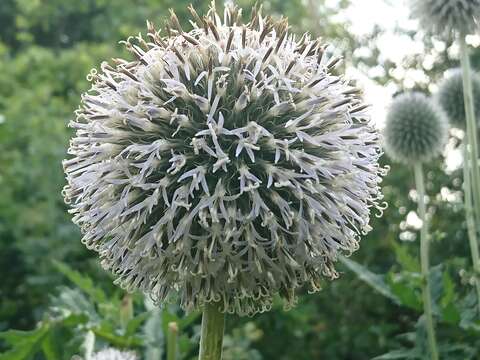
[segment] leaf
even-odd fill
[[[59,296],[52,299],[52,309],[60,313],[63,318],[67,318],[73,315],[86,315],[90,323],[98,323],[100,319],[97,313],[94,305],[86,298],[84,294],[77,289],[73,289],[64,287],[60,293]]]
[[[79,271],[74,270],[64,263],[54,260],[53,263],[57,270],[63,274],[72,282],[79,288],[83,291],[95,301],[100,303],[105,302],[107,298],[103,290],[99,288],[94,286],[92,279],[85,275],[82,275]]]
[[[42,350],[46,360],[59,360],[62,358],[60,354],[61,350],[60,351],[59,345],[56,341],[56,334],[53,334],[59,329],[56,329],[52,328],[46,335],[42,343]]]
[[[407,307],[411,308],[415,310],[422,310],[421,289],[420,290],[421,282],[421,278],[419,274],[416,273],[404,272],[401,273],[389,273],[386,278],[388,284],[394,294],[399,300],[401,304]]]
[[[443,274],[442,282],[443,284],[443,295],[441,301],[442,306],[447,306],[447,304],[452,303],[455,299],[455,284],[450,275],[446,270]]]
[[[143,341],[140,337],[130,336],[121,336],[114,333],[110,327],[106,326],[98,327],[91,329],[96,336],[105,340],[112,345],[116,347],[139,347],[143,345]]]
[[[460,323],[460,327],[464,329],[471,330],[480,331],[480,323],[478,313],[479,315],[478,306],[476,292],[472,289],[465,298],[460,301],[461,317]]]
[[[443,292],[442,297],[440,301],[442,317],[444,321],[453,324],[458,324],[460,320],[460,313],[457,307],[456,295],[455,290],[455,285],[450,275],[447,271],[444,271],[442,280],[443,284]]]
[[[343,256],[340,256],[339,259],[343,264],[357,275],[359,279],[363,281],[369,285],[378,292],[384,296],[399,304],[401,303],[397,296],[394,295],[391,289],[385,282],[383,276],[374,273],[358,263],[351,260]]]
[[[433,310],[438,313],[439,312],[437,306],[443,294],[444,290],[443,285],[444,285],[443,278],[444,268],[443,264],[439,264],[430,268],[429,273],[429,278],[431,290],[432,301],[434,308]]]
[[[42,342],[49,331],[49,326],[45,324],[34,330],[28,331],[11,330],[0,333],[0,339],[4,339],[6,343],[12,347],[12,349],[0,355],[0,360],[23,360],[30,359],[40,349]]]
[[[403,269],[410,272],[414,272],[418,273],[421,271],[420,267],[420,263],[418,259],[412,256],[408,251],[408,247],[401,245],[394,241],[393,240],[392,245],[394,249],[397,261],[402,265]]]
[[[148,312],[144,312],[130,319],[126,326],[126,335],[131,335],[135,334],[139,327],[149,318],[151,314]]]
[[[421,359],[422,357],[419,350],[415,348],[413,349],[402,349],[394,350],[380,356],[374,358],[371,360],[382,360],[403,359]]]

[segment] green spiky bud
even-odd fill
[[[451,124],[456,127],[461,128],[465,128],[466,119],[464,103],[463,88],[463,83],[461,69],[454,69],[449,77],[448,75],[440,85],[436,98],[436,100],[440,106],[445,112]],[[473,98],[474,107],[478,118],[478,113],[480,110],[480,75],[473,73],[472,76]]]
[[[421,93],[403,93],[394,99],[390,107],[387,117],[384,132],[385,149],[388,155],[394,160],[405,163],[411,163],[417,161],[425,162],[440,154],[447,140],[448,128],[448,121],[445,115],[428,97]]]
[[[477,32],[480,21],[480,0],[411,0],[412,13],[413,17],[418,18],[422,26],[429,32],[435,34],[443,34],[448,35],[457,32],[461,34],[471,34]]]

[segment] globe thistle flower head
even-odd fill
[[[451,74],[444,79],[440,85],[436,97],[436,101],[446,114],[451,124],[458,128],[464,129],[466,122],[463,88],[463,81],[461,69],[454,69]],[[480,77],[477,73],[473,73],[472,76],[473,100],[475,113],[479,115],[480,109]]]
[[[126,351],[121,351],[114,348],[106,348],[94,354],[93,354],[91,358],[91,360],[138,360],[138,358],[134,352]]]
[[[313,291],[320,289],[320,279],[338,277],[333,265],[339,253],[350,253],[358,248],[360,235],[369,231],[369,215],[372,207],[382,211],[380,181],[385,172],[377,163],[381,153],[378,134],[369,120],[358,89],[333,72],[340,59],[329,56],[325,46],[307,34],[299,38],[289,33],[287,22],[262,16],[260,9],[254,9],[252,19],[247,24],[241,23],[241,9],[227,5],[222,21],[213,7],[204,18],[191,9],[193,29],[186,31],[173,13],[165,37],[149,21],[147,37],[129,38],[124,45],[135,57],[134,61],[116,59],[114,66],[103,63],[100,72],[93,71],[89,76],[93,83],[90,91],[82,96],[82,105],[70,125],[77,130],[69,149],[70,159],[63,161],[68,183],[64,190],[65,201],[70,204],[74,222],[82,228],[84,245],[99,253],[104,267],[113,271],[120,285],[130,291],[138,289],[148,294],[158,303],[177,299],[185,310],[193,309],[213,301],[222,303],[224,312],[250,314],[270,309],[273,296],[279,294],[288,307],[294,304],[296,291],[304,286]]]
[[[412,14],[414,18],[418,18],[422,26],[431,34],[450,35],[455,32],[463,35],[475,33],[480,25],[480,0],[411,0]]]
[[[392,159],[408,164],[418,161],[422,162],[427,161],[440,154],[444,147],[447,140],[448,132],[448,122],[445,115],[428,97],[421,93],[414,92],[401,94],[394,99],[387,114],[386,123],[384,131],[385,151]]]

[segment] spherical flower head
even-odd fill
[[[422,162],[427,161],[440,154],[444,147],[447,140],[448,132],[448,122],[445,115],[428,97],[421,93],[403,93],[394,99],[387,115],[384,133],[385,149],[388,155],[395,160],[408,164],[418,161]]]
[[[126,351],[121,351],[114,348],[106,348],[94,354],[91,358],[91,360],[136,360],[138,359],[135,353],[134,352]]]
[[[209,302],[221,302],[224,311],[240,314],[252,314],[270,309],[273,297],[278,294],[289,306],[295,302],[295,292],[302,287],[319,290],[321,278],[336,278],[334,264],[339,253],[357,250],[361,234],[369,231],[369,215],[372,207],[382,208],[379,184],[385,171],[377,164],[381,153],[378,134],[368,118],[358,90],[333,72],[339,59],[328,56],[324,45],[304,34],[300,39],[289,33],[286,21],[265,18],[255,9],[250,23],[242,24],[240,9],[227,5],[222,21],[213,8],[202,18],[190,7],[195,22],[192,31],[183,30],[173,12],[166,36],[162,35],[148,22],[148,40],[139,36],[124,43],[135,57],[135,61],[115,60],[116,66],[101,64],[102,71],[89,74],[93,84],[71,124],[76,131],[69,150],[71,158],[63,162],[68,183],[63,192],[83,233],[83,244],[99,253],[104,267],[113,271],[119,285],[131,291],[138,289],[148,294],[158,303],[176,299],[185,310],[197,308]]]
[[[436,98],[437,103],[445,112],[451,124],[458,128],[465,129],[466,120],[464,100],[463,89],[463,78],[461,69],[454,69],[451,74],[444,79],[440,85]],[[480,77],[477,73],[473,73],[471,79],[472,80],[473,96],[474,109],[478,119],[480,115]]]
[[[450,35],[455,32],[464,35],[477,32],[480,24],[480,0],[411,0],[412,12],[413,17],[418,18],[422,26],[430,33],[442,35]]]

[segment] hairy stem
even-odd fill
[[[225,317],[224,313],[220,312],[218,303],[208,303],[204,306],[202,318],[201,334],[200,347],[199,360],[220,360],[222,356],[222,349],[224,329]]]
[[[439,360],[435,335],[435,330],[433,321],[432,306],[429,272],[429,250],[428,225],[426,216],[425,193],[425,188],[422,164],[418,161],[414,166],[415,181],[418,199],[418,207],[419,215],[422,221],[422,225],[420,233],[420,244],[421,270],[423,279],[422,284],[422,292],[423,298],[424,314],[430,354],[432,360]]]

